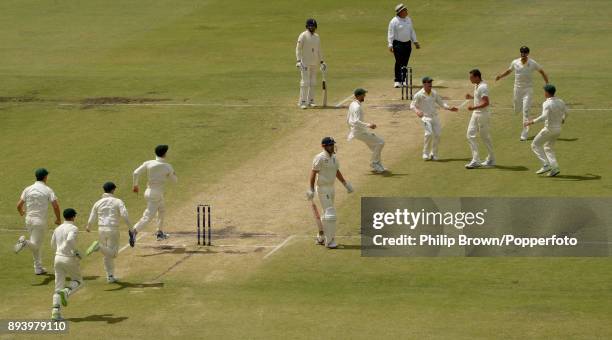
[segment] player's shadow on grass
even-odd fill
[[[48,273],[43,275],[45,276],[44,280],[39,283],[33,284],[30,285],[32,286],[42,286],[47,285],[55,280],[55,275],[53,274]],[[100,277],[98,276],[86,276],[82,278],[85,280],[95,280]]]
[[[86,317],[78,318],[69,318],[65,319],[68,321],[77,322],[105,322],[108,324],[115,324],[123,321],[128,319],[128,317],[120,316],[116,317],[112,316],[115,314],[94,314]]]
[[[596,180],[600,180],[602,177],[599,175],[592,174],[578,175],[567,175],[559,174],[551,179],[555,179],[567,181],[579,181]],[[540,176],[543,178],[549,178],[551,177],[545,176]]]
[[[161,288],[165,287],[163,282],[145,283],[134,283],[123,281],[117,281],[112,285],[118,286],[112,289],[107,289],[104,291],[117,291],[122,290],[128,288],[144,288],[142,289],[151,288]]]
[[[493,167],[488,167],[491,169],[497,169],[507,171],[526,171],[530,170],[526,167],[524,166],[511,166],[497,165]],[[483,169],[487,169],[485,166]]]
[[[431,163],[435,163],[438,162],[442,163],[451,162],[467,162],[471,161],[471,158],[449,158],[445,159],[439,159],[436,161],[431,161]]]
[[[579,140],[579,138],[557,138],[556,141],[569,142],[574,142]],[[533,141],[535,137],[536,136],[532,136],[527,138],[527,141]]]

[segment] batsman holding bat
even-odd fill
[[[335,189],[334,186],[336,178],[343,184],[348,193],[353,193],[353,188],[350,182],[346,181],[339,169],[339,164],[335,154],[335,140],[331,137],[324,137],[321,143],[324,150],[315,156],[309,180],[310,187],[306,194],[309,201],[313,200],[315,192],[315,180],[317,185],[316,190],[321,206],[322,216],[320,215],[319,231],[316,237],[317,244],[324,245],[330,249],[338,248],[335,241],[336,225],[336,212],[334,206]],[[312,202],[313,211],[316,217],[319,213],[314,202]]]
[[[311,18],[306,21],[306,30],[299,35],[296,48],[296,57],[297,61],[296,66],[301,72],[300,91],[300,96],[298,106],[303,109],[315,106],[314,101],[314,95],[317,82],[317,70],[319,67],[325,76],[327,66],[323,59],[319,35],[316,33],[317,25],[316,20]],[[325,85],[323,85],[325,90]]]

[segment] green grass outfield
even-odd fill
[[[23,188],[32,182],[34,169],[43,165],[50,170],[49,183],[59,197],[61,206],[77,208],[82,224],[104,181],[116,181],[135,221],[145,204],[129,192],[133,168],[150,157],[154,144],[170,143],[170,160],[179,173],[180,183],[167,192],[168,210],[176,209],[194,193],[223,179],[223,175],[257,156],[268,146],[304,126],[313,113],[294,108],[298,87],[294,56],[295,41],[307,16],[317,17],[329,70],[330,101],[334,103],[350,94],[352,88],[391,79],[392,58],[386,48],[386,28],[395,3],[383,1],[267,1],[58,1],[3,1],[0,5],[0,138],[4,153],[0,160],[0,229],[15,229],[23,224],[14,207]],[[187,261],[155,286],[109,285],[104,282],[99,257],[82,261],[87,289],[79,292],[64,313],[70,318],[73,338],[143,338],[180,336],[186,338],[608,338],[612,337],[612,262],[607,258],[362,258],[354,239],[352,247],[332,253],[312,246],[310,240],[296,240],[260,265],[254,272],[231,272],[224,280],[206,281],[206,275],[223,269],[223,261],[212,267],[201,257]],[[563,176],[552,180],[532,174],[540,165],[527,144],[518,144],[518,118],[511,113],[512,76],[492,88],[494,141],[499,169],[466,172],[462,167],[470,152],[464,136],[468,115],[450,116],[444,127],[440,156],[448,162],[423,163],[418,152],[409,152],[398,162],[390,165],[397,177],[370,176],[358,190],[362,196],[553,196],[574,197],[610,196],[612,99],[606,91],[612,84],[612,26],[601,15],[612,11],[610,1],[488,1],[465,1],[422,1],[408,4],[423,48],[412,53],[415,81],[424,75],[455,82],[463,81],[468,92],[467,70],[479,66],[489,83],[517,57],[520,45],[528,45],[572,110],[556,149]],[[53,283],[49,277],[33,277],[29,255],[14,256],[11,249],[19,233],[0,231],[0,319],[49,318]],[[88,106],[87,98],[118,97],[162,103],[211,104],[206,106]],[[357,235],[359,198],[356,194],[340,205],[340,233]],[[132,259],[156,273],[174,262],[163,255]],[[153,275],[142,269],[125,279],[130,282],[146,282]],[[533,112],[537,112],[543,95],[536,89]],[[96,234],[80,234],[82,249]],[[50,251],[45,243],[45,262],[50,270]],[[312,146],[294,152],[314,153]]]

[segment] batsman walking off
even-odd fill
[[[395,59],[394,72],[394,87],[397,88],[401,87],[402,82],[405,81],[404,76],[402,73],[402,68],[407,67],[412,51],[412,42],[418,50],[420,45],[417,39],[412,20],[408,15],[408,9],[402,4],[400,4],[395,7],[396,16],[392,18],[388,26],[388,33],[387,38],[389,51],[394,54]]]
[[[529,120],[529,113],[533,92],[533,88],[532,73],[537,70],[542,76],[547,85],[549,80],[547,75],[539,64],[534,60],[529,57],[530,49],[526,46],[521,46],[520,51],[521,57],[512,61],[508,69],[504,72],[496,76],[497,81],[508,75],[513,71],[515,72],[514,93],[514,99],[513,104],[515,113],[522,113],[523,118],[522,122],[523,126],[519,141],[524,141],[528,139],[529,125],[524,124]]]
[[[431,77],[426,76],[422,80],[423,88],[416,93],[410,107],[422,121],[424,130],[424,144],[422,158],[424,161],[430,160],[434,161],[438,160],[438,146],[440,139],[441,131],[442,127],[437,112],[436,106],[440,106],[447,110],[454,112],[459,110],[455,107],[450,107],[435,90],[432,89],[433,81]]]
[[[553,148],[557,139],[560,135],[562,126],[567,118],[568,111],[564,102],[560,99],[555,97],[556,89],[554,85],[548,84],[544,87],[544,94],[546,99],[542,106],[542,114],[538,117],[525,123],[525,127],[545,120],[545,127],[537,134],[532,143],[532,149],[538,158],[542,163],[542,168],[537,171],[536,174],[543,174],[549,172],[548,176],[553,177],[558,175],[560,171]]]
[[[361,88],[357,88],[354,92],[355,99],[353,101],[350,105],[347,117],[347,123],[350,129],[348,137],[348,141],[355,139],[360,140],[368,146],[372,152],[371,163],[370,165],[374,172],[381,174],[388,170],[381,164],[381,154],[385,143],[383,139],[367,129],[376,129],[377,125],[373,123],[364,122],[364,114],[362,108],[362,103],[365,99],[367,91]]]
[[[490,131],[490,114],[488,107],[490,103],[488,85],[482,79],[481,73],[478,69],[474,69],[469,72],[470,83],[474,84],[474,90],[473,94],[467,94],[465,99],[473,99],[473,105],[469,105],[467,108],[472,114],[467,131],[467,138],[471,149],[472,157],[472,161],[464,166],[468,169],[472,169],[484,166],[489,167],[495,166],[495,159]],[[479,134],[488,151],[488,156],[483,164],[480,159],[477,139]]]
[[[71,208],[66,208],[63,213],[65,222],[54,230],[51,241],[51,246],[55,251],[55,259],[54,263],[55,277],[55,286],[53,298],[52,320],[63,320],[60,311],[61,306],[67,306],[68,302],[68,297],[76,292],[83,285],[83,280],[80,269],[80,262],[81,256],[77,248],[78,227],[75,225],[76,211]],[[66,277],[70,277],[71,280],[66,288]]]
[[[337,248],[337,244],[335,240],[336,228],[336,211],[334,206],[335,192],[334,184],[336,178],[343,184],[348,193],[353,193],[353,188],[351,183],[345,180],[340,170],[340,166],[335,154],[335,140],[331,137],[324,137],[321,143],[323,151],[314,157],[313,164],[309,180],[309,189],[307,193],[308,200],[313,200],[315,191],[315,180],[316,182],[316,190],[321,206],[322,215],[321,219],[323,230],[320,230],[316,238],[317,244],[324,245],[330,249]]]
[[[303,109],[315,106],[314,100],[315,88],[317,84],[317,68],[326,73],[327,65],[323,59],[321,48],[320,38],[316,31],[318,27],[316,20],[311,18],[306,20],[306,30],[299,35],[296,47],[296,57],[297,61],[296,65],[301,72],[300,91],[300,96],[298,106]]]
[[[114,258],[117,256],[119,248],[119,223],[122,218],[127,225],[129,231],[132,228],[126,207],[123,201],[113,195],[116,189],[116,185],[112,182],[106,182],[103,186],[104,193],[101,199],[96,202],[91,211],[86,227],[86,231],[90,232],[90,226],[93,226],[97,221],[99,236],[99,240],[94,241],[85,253],[89,255],[95,251],[100,251],[104,256],[104,266],[107,276],[107,283],[113,283],[117,280],[114,274]],[[135,239],[130,236],[130,245],[133,247]],[[131,231],[129,235],[135,235]]]
[[[52,205],[56,219],[54,224],[61,225],[60,210],[57,198],[53,190],[46,184],[49,172],[44,168],[40,168],[35,171],[36,182],[32,185],[24,189],[17,204],[17,209],[20,215],[25,217],[25,226],[30,235],[29,240],[26,240],[25,235],[20,236],[14,248],[15,253],[19,253],[22,249],[26,247],[31,250],[33,256],[34,266],[34,273],[39,276],[48,272],[42,265],[41,247],[47,230],[47,215],[49,202]]]
[[[177,177],[173,168],[165,159],[168,149],[168,145],[158,145],[155,149],[156,159],[147,161],[135,170],[133,174],[133,192],[139,193],[139,180],[140,176],[146,173],[148,178],[147,185],[147,189],[145,190],[144,197],[147,202],[147,206],[141,219],[135,224],[133,229],[129,231],[130,243],[132,246],[135,241],[136,234],[142,230],[156,215],[158,220],[156,236],[158,241],[165,239],[169,236],[162,231],[163,226],[165,209],[164,202],[164,194],[165,184],[168,180],[175,183],[177,182]]]

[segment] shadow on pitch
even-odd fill
[[[116,287],[112,289],[107,289],[104,291],[117,291],[122,290],[128,288],[163,288],[165,283],[161,282],[149,283],[134,283],[122,281],[118,281],[112,284],[118,287]]]
[[[445,159],[438,159],[437,161],[433,161],[430,163],[434,163],[438,162],[442,163],[451,162],[467,162],[471,161],[471,158],[449,158]]]
[[[556,141],[570,142],[574,142],[579,140],[579,138],[557,138]],[[533,141],[535,137],[536,136],[532,136],[527,138],[527,141]]]
[[[115,324],[123,321],[128,319],[128,317],[113,317],[114,314],[94,314],[86,317],[78,318],[69,318],[65,319],[68,321],[77,322],[105,322],[108,324]]]
[[[54,274],[46,273],[48,274],[40,275],[41,276],[45,276],[43,280],[39,283],[33,284],[30,285],[35,286],[42,286],[47,285],[55,280],[55,276]],[[85,280],[95,280],[100,277],[98,276],[86,276],[82,278]]]
[[[568,181],[581,181],[596,180],[600,180],[602,177],[599,175],[592,174],[578,175],[566,175],[560,174],[554,177],[542,176],[540,177],[542,178],[548,178],[561,180]]]

